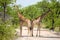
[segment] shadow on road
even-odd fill
[[[48,36],[39,36],[42,38],[60,38],[60,37],[56,37]],[[23,37],[33,37],[31,36],[20,36]],[[35,37],[37,36],[32,36]],[[37,37],[39,37],[38,35]]]

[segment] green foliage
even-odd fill
[[[22,8],[23,15],[27,18],[31,20],[33,20],[37,17],[41,15],[41,13],[39,12],[41,12],[40,8],[38,8],[34,5],[27,7],[23,9]]]
[[[1,8],[0,11],[3,11],[4,10],[4,6],[6,9],[8,7],[17,1],[16,0],[0,0],[0,7]],[[5,9],[5,10],[7,10]]]
[[[15,35],[14,33],[15,33],[14,27],[12,25],[11,27],[10,21],[6,21],[5,23],[1,22],[3,23],[0,23],[0,40],[13,40],[13,39]]]
[[[59,27],[60,27],[60,18],[59,18],[55,19],[55,21],[54,26]]]
[[[5,15],[7,11],[7,7],[8,7],[17,1],[15,0],[0,0],[0,7],[2,11],[0,11],[4,13],[3,18],[2,18],[5,23]]]
[[[39,3],[38,3],[39,8],[41,6],[41,7],[45,7],[50,8],[51,12],[43,19],[44,23],[46,23],[47,26],[50,30],[53,26],[54,29],[57,29],[54,27],[60,27],[60,20],[59,22],[60,18],[60,4],[59,0],[58,1],[56,0],[50,0],[50,2],[48,1],[42,0],[44,1],[42,1]],[[44,9],[42,10],[46,10],[48,9]],[[39,6],[40,3],[41,5]]]
[[[13,8],[11,5],[16,1],[14,0],[0,0],[0,12],[3,12],[4,13],[3,17],[4,17],[5,14],[9,14],[9,17],[11,17],[11,19],[5,21],[5,22],[1,20],[0,21],[0,40],[13,40],[15,36],[15,27],[17,27],[16,23],[17,25],[19,21],[17,20],[19,20],[17,14],[17,13]],[[13,20],[14,22],[12,22]],[[14,23],[14,25],[12,24]],[[2,18],[2,19],[3,19],[3,18]]]
[[[60,20],[59,22],[60,18],[60,1],[58,0],[59,1],[55,0],[43,0],[34,5],[32,5],[22,9],[23,14],[25,17],[30,19],[31,20],[35,19],[36,18],[41,15],[49,9],[52,10],[47,14],[49,15],[45,16],[42,20],[42,23],[45,23],[49,29],[53,28],[54,30],[56,26],[57,28],[57,26],[60,27]]]

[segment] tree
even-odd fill
[[[47,23],[49,22],[49,24],[51,24],[49,25],[50,26],[50,29],[54,30],[55,27],[54,27],[55,22],[57,21],[56,19],[59,19],[59,15],[60,15],[60,3],[59,0],[58,1],[57,0],[49,0],[49,1],[44,0],[38,3],[37,5],[37,7],[42,7],[43,8],[43,7],[47,7],[50,8],[52,12],[44,19],[45,21],[47,17],[47,21],[48,21]],[[44,11],[48,9],[43,9]],[[39,5],[39,4],[41,4]],[[58,25],[56,24],[56,25]],[[50,19],[50,20],[49,19]],[[50,22],[49,21],[50,21]],[[51,25],[51,26],[50,25]]]
[[[23,13],[25,16],[26,17],[30,19],[31,20],[36,18],[41,15],[42,15],[42,13],[48,10],[49,7],[51,11],[51,12],[48,13],[50,14],[45,17],[44,16],[44,20],[43,18],[42,21],[44,24],[45,22],[49,29],[55,30],[54,29],[56,28],[54,27],[58,27],[54,25],[56,24],[57,26],[56,21],[59,22],[59,21],[55,20],[58,19],[59,20],[60,16],[60,0],[56,1],[58,0],[43,0],[34,5],[32,5],[22,9]],[[60,24],[60,23],[57,23],[59,24]],[[49,24],[48,25],[48,23],[49,23]]]
[[[3,16],[3,21],[5,21],[5,14],[7,10],[6,8],[11,4],[12,4],[17,0],[0,0],[0,6],[2,7],[4,15]]]

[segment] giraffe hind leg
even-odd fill
[[[22,27],[20,27],[20,38],[22,35]]]
[[[22,21],[20,24],[20,38],[22,35]]]
[[[38,35],[38,29],[37,27],[37,31],[36,38]]]
[[[31,35],[32,37],[33,35],[33,27],[30,27]]]
[[[39,38],[40,36],[40,29],[41,27],[39,23]]]

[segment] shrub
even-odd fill
[[[14,34],[15,31],[13,26],[10,25],[9,27],[9,23],[6,21],[5,23],[1,23],[0,26],[0,40],[13,40]]]

